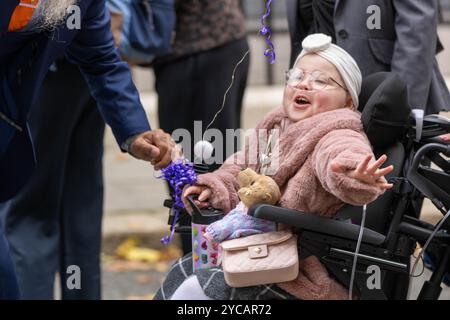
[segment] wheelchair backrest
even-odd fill
[[[374,154],[378,157],[385,153],[388,157],[388,159],[384,166],[394,165],[394,171],[389,174],[386,179],[402,176],[404,161],[405,163],[405,149],[401,142],[404,138],[408,124],[410,112],[410,108],[407,101],[407,92],[406,85],[397,74],[388,72],[381,72],[370,75],[363,80],[360,98],[360,108],[364,129],[374,149]],[[368,205],[366,219],[366,227],[385,235],[389,224],[390,212],[393,201],[393,192],[388,190],[376,200]],[[336,219],[351,219],[353,223],[361,224],[362,206],[345,205],[338,211]]]

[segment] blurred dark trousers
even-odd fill
[[[103,185],[102,166],[104,123],[89,92],[84,80],[77,67],[64,61],[57,61],[57,72],[49,72],[42,87],[40,99],[30,115],[30,126],[35,146],[37,164],[34,175],[21,193],[12,200],[0,205],[0,214],[5,220],[5,233],[10,243],[11,254],[15,264],[22,299],[53,299],[55,274],[60,273],[61,299],[101,299],[100,249],[101,241],[101,224],[103,208]],[[72,277],[78,275],[82,289],[77,289],[77,278]],[[68,267],[73,265],[79,268],[79,273],[73,271]],[[66,285],[68,276],[70,285]]]
[[[155,86],[158,96],[158,113],[160,128],[171,134],[178,129],[187,129],[191,134],[191,147],[196,143],[195,139],[201,140],[207,125],[213,120],[214,116],[222,106],[224,95],[231,82],[233,70],[239,60],[241,60],[248,49],[247,39],[240,39],[217,48],[181,57],[155,66]],[[222,133],[224,138],[226,129],[240,129],[242,103],[248,75],[250,57],[249,54],[236,71],[234,83],[227,95],[224,108],[214,121],[210,129],[217,129]],[[227,150],[224,141],[222,153],[221,162],[236,151],[236,148]],[[202,131],[199,137],[194,136],[194,121],[202,121]],[[193,161],[193,149],[190,154]]]
[[[157,64],[154,68],[156,80],[155,85],[158,96],[158,113],[160,128],[171,134],[177,129],[186,129],[192,134],[190,143],[181,142],[184,148],[190,146],[190,160],[193,161],[193,146],[196,142],[194,134],[194,121],[202,121],[202,132],[200,132],[200,141],[207,126],[213,119],[215,114],[221,108],[225,92],[229,86],[232,78],[233,70],[238,62],[242,59],[248,48],[247,40],[243,38],[213,49],[188,55],[163,63]],[[237,145],[226,149],[225,138],[226,129],[240,129],[242,103],[247,80],[250,61],[249,54],[237,69],[233,85],[228,93],[224,108],[211,127],[211,129],[218,129],[223,135],[222,159],[218,163],[211,165],[212,170],[218,168],[225,159],[236,151],[241,146]],[[181,235],[184,254],[191,251],[191,235]],[[182,221],[180,225],[188,225],[190,221]]]
[[[12,300],[19,299],[19,291],[17,281],[17,279],[14,268],[13,263],[10,256],[9,247],[3,231],[2,221],[0,219],[0,300]]]

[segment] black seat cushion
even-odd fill
[[[411,111],[408,101],[406,84],[396,73],[388,72],[378,72],[367,77],[363,80],[360,98],[360,112],[362,109],[362,120],[365,132],[374,148],[384,148],[394,144],[404,138]]]

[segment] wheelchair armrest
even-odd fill
[[[357,241],[360,230],[360,226],[345,222],[322,217],[315,215],[265,204],[261,204],[253,207],[249,210],[249,214],[257,218],[263,219],[296,227],[302,230],[306,230],[337,237]],[[379,246],[385,241],[385,236],[370,229],[364,228],[362,239],[363,243]]]

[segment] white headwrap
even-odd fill
[[[303,50],[302,51],[297,58],[294,64],[294,67],[300,59],[307,54],[313,53],[318,55],[327,60],[335,66],[339,72],[352,98],[355,108],[358,108],[359,101],[358,97],[361,89],[362,77],[361,72],[355,60],[342,48],[332,43],[332,38],[324,34],[312,34],[304,39],[302,43]]]

